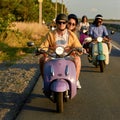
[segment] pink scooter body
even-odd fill
[[[69,91],[70,100],[71,99],[75,96],[77,92],[76,81],[76,70],[74,62],[72,60],[63,58],[57,58],[53,59],[45,63],[44,68],[44,91],[47,92],[47,90],[50,95],[52,91],[53,92],[62,92]]]
[[[47,97],[55,103],[56,103],[56,111],[59,113],[63,112],[64,107],[63,104],[65,101],[66,103],[68,99],[70,99],[74,98],[77,93],[77,88],[76,81],[77,83],[76,76],[76,69],[74,61],[73,63],[74,57],[70,55],[75,51],[79,52],[79,53],[83,52],[83,50],[80,46],[80,48],[70,48],[68,52],[68,47],[64,48],[66,47],[61,46],[57,46],[56,49],[50,48],[50,46],[48,51],[43,50],[45,49],[38,49],[37,47],[35,52],[37,56],[38,55],[42,54],[46,56],[47,55],[48,55],[48,61],[46,61],[47,59],[44,60],[47,62],[44,64],[43,75],[43,82],[44,84],[43,91],[46,96]],[[34,46],[34,43],[32,42],[28,42],[27,45],[30,46]],[[60,43],[64,43],[62,39]],[[65,51],[66,49],[67,51],[67,52]]]

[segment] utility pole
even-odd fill
[[[55,19],[57,16],[57,0],[56,0],[55,7]]]
[[[68,5],[66,4],[70,1],[69,0],[65,0],[64,3],[65,1],[64,5],[63,9],[64,7],[63,12],[66,14],[68,14],[68,10],[66,6]]]
[[[39,4],[39,24],[42,25],[42,4],[43,0],[38,0]]]
[[[61,9],[61,13],[63,13],[63,0],[62,0]]]

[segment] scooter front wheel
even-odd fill
[[[104,60],[100,60],[99,62],[100,68],[100,72],[104,72],[105,65],[105,61]]]
[[[59,113],[63,112],[63,92],[57,92],[56,95],[56,109],[58,113],[59,111]]]

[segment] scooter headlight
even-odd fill
[[[55,54],[62,55],[64,52],[64,48],[62,47],[57,47],[55,51],[57,53]]]
[[[87,37],[86,39],[85,37],[85,42],[91,42],[92,40],[92,38],[91,37]]]
[[[98,42],[102,42],[103,40],[103,38],[102,37],[98,37],[97,40]]]

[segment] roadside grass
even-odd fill
[[[34,47],[31,48],[27,47],[27,43],[28,41],[32,41],[38,46],[40,45],[48,31],[48,30],[47,26],[43,25],[41,26],[37,23],[32,23],[18,22],[14,22],[9,26],[7,31],[6,31],[1,34],[0,35],[0,63],[4,62],[11,65],[12,63],[13,65],[16,61],[17,60],[21,59],[22,57],[32,52],[33,52]],[[120,26],[112,25],[107,24],[107,27],[112,30],[118,31],[120,30]]]
[[[13,64],[15,61],[20,59],[27,54],[32,52],[33,50],[33,48],[29,48],[25,47],[22,48],[21,46],[21,48],[17,47],[11,47],[6,44],[2,42],[0,42],[0,61],[2,62],[6,62],[7,64],[10,63],[8,64]]]
[[[27,47],[27,42],[30,41],[34,41],[36,45],[40,45],[44,37],[48,31],[48,28],[44,25],[41,26],[37,23],[26,23],[18,22],[20,23],[16,22],[18,23],[12,23],[8,30],[1,34],[0,37],[0,63],[4,62],[8,65],[14,64],[16,61],[17,60],[21,59],[24,56],[32,52],[34,48],[32,46],[31,48]]]

